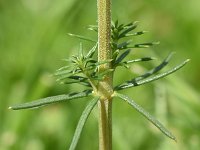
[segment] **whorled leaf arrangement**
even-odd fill
[[[97,92],[98,83],[102,80],[107,73],[114,72],[116,68],[122,66],[128,68],[133,63],[150,61],[154,59],[153,57],[147,57],[130,60],[124,60],[128,55],[132,49],[141,48],[147,48],[154,45],[158,44],[158,42],[134,44],[133,45],[131,40],[127,40],[127,38],[132,38],[132,37],[141,35],[145,33],[145,31],[141,31],[132,33],[132,32],[137,26],[137,22],[126,24],[127,25],[119,24],[117,20],[115,23],[112,23],[111,33],[112,33],[111,37],[112,41],[111,46],[113,51],[113,55],[112,59],[102,62],[98,62],[96,58],[94,58],[94,54],[96,51],[98,43],[96,41],[86,37],[78,35],[70,34],[69,35],[88,41],[95,42],[94,47],[93,46],[85,56],[83,52],[82,44],[81,43],[78,55],[73,55],[70,59],[66,59],[69,65],[63,67],[57,70],[55,74],[58,78],[57,80],[64,84],[70,84],[77,83],[86,86],[86,90],[81,92],[59,95],[45,98],[30,102],[9,107],[11,109],[15,110],[41,107],[50,104],[90,96],[94,97],[92,101],[88,104],[83,112],[76,129],[71,145],[69,149],[74,150],[78,142],[81,132],[86,121],[90,113],[98,101],[100,96]],[[142,85],[159,79],[164,77],[178,70],[184,66],[189,60],[186,60],[180,64],[169,70],[163,73],[157,73],[162,69],[168,64],[171,58],[173,53],[171,53],[163,62],[154,68],[141,75],[114,87],[114,93],[110,96],[120,98],[125,101],[129,103],[132,107],[146,118],[153,124],[163,133],[171,139],[176,140],[175,136],[169,131],[157,120],[134,101],[132,99],[125,95],[118,93],[118,91],[129,88]],[[99,66],[107,63],[111,63],[112,65],[111,69],[105,71],[100,73],[98,71]],[[89,26],[88,29],[97,32],[99,28],[96,26]]]

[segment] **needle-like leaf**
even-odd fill
[[[56,72],[62,71],[70,68],[72,66],[64,66],[56,70]]]
[[[73,72],[71,71],[73,70],[67,70],[59,69],[61,70],[57,70],[56,73],[53,74],[56,76],[60,76],[65,75]],[[68,69],[68,68],[67,67],[67,69]]]
[[[98,45],[98,43],[96,43],[94,47],[87,53],[86,58],[91,58],[94,54]]]
[[[83,58],[83,47],[81,42],[80,44],[79,53],[79,57],[82,58]]]
[[[128,25],[127,25],[124,31],[119,35],[119,39],[125,37],[127,33],[128,33],[133,30],[137,27],[137,24],[136,23],[132,23]]]
[[[133,34],[129,33],[131,34],[126,34],[125,37],[128,37],[141,35],[146,33],[147,32],[149,31],[138,31],[140,32],[131,33]]]
[[[122,61],[130,52],[130,49],[127,50],[118,57],[114,63],[114,65],[116,65]]]
[[[57,81],[61,81],[71,77],[72,76],[78,74],[80,72],[73,72],[75,73],[70,73],[61,75],[55,80]]]
[[[131,42],[133,41],[131,40],[127,41],[121,43],[117,45],[117,49],[122,50],[126,49]]]
[[[98,32],[98,26],[96,25],[90,25],[86,28],[89,30],[93,31]]]
[[[84,36],[74,34],[68,33],[69,36],[70,34],[70,36],[78,38],[84,40],[92,42],[95,42],[96,44],[97,41],[91,39]]]
[[[162,69],[168,64],[172,57],[174,53],[173,51],[172,53],[171,53],[163,60],[161,64],[160,64],[154,68],[141,75],[140,76],[135,78],[134,80],[137,81],[141,80],[150,76],[158,72]]]
[[[174,72],[175,72],[181,68],[189,62],[189,59],[186,60],[182,63],[179,65],[178,65],[172,69],[166,72],[159,74],[147,79],[137,81],[133,79],[124,83],[120,85],[115,87],[114,89],[118,91],[119,90],[120,90],[133,87],[142,85],[143,84],[144,84],[157,80],[173,73]]]
[[[130,68],[129,67],[128,65],[132,63],[139,62],[141,62],[154,60],[157,58],[151,57],[142,57],[144,58],[135,59],[131,60],[118,63],[117,66],[122,66],[126,68]],[[140,75],[139,77],[141,77]]]
[[[92,101],[90,101],[84,110],[80,118],[74,134],[69,150],[75,150],[76,147],[78,142],[83,128],[92,110],[97,103],[99,99],[99,97],[95,97]]]
[[[155,60],[157,58],[151,57],[142,57],[144,58],[140,58],[136,59],[123,62],[121,63],[128,64],[137,62],[148,61]]]
[[[44,98],[40,99],[34,101],[21,104],[14,105],[9,107],[9,109],[17,110],[24,109],[36,108],[44,106],[50,104],[54,103],[63,102],[69,100],[85,97],[91,94],[92,92],[92,90],[85,90],[85,91],[77,93],[65,94],[54,96]]]
[[[148,48],[155,45],[157,45],[161,42],[149,42],[151,43],[146,43],[136,44],[132,46],[128,46],[125,48]]]
[[[89,83],[87,82],[88,78],[80,76],[71,76],[65,79],[62,79],[64,80],[60,83],[69,84],[76,83],[80,83],[84,82]]]
[[[126,101],[127,102],[141,114],[146,118],[153,124],[163,133],[168,137],[176,141],[176,139],[174,135],[169,131],[156,119],[150,114],[139,105],[133,100],[127,96],[122,94],[116,93],[115,92],[114,96],[118,97]]]

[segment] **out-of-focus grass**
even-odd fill
[[[86,103],[86,99],[73,101],[66,103],[58,104],[35,110],[15,111],[11,111],[6,108],[11,104],[18,103],[43,97],[82,89],[75,85],[71,86],[59,85],[55,82],[51,74],[64,63],[61,59],[75,53],[80,41],[67,36],[68,32],[94,36],[96,35],[87,31],[83,28],[89,24],[96,24],[96,2],[93,0],[62,0],[58,1],[46,0],[42,1],[38,0],[1,0],[0,3],[0,150],[45,150],[64,149],[69,145],[79,117]],[[126,91],[127,94],[135,99],[138,103],[142,105],[174,132],[178,140],[177,144],[165,137],[156,129],[131,108],[127,105],[116,99],[113,105],[113,150],[131,149],[142,150],[167,150],[171,149],[178,150],[197,150],[200,146],[200,101],[199,90],[200,86],[199,82],[200,72],[199,66],[200,46],[200,21],[199,17],[200,11],[200,1],[196,0],[190,0],[189,2],[185,0],[174,1],[138,0],[117,0],[113,2],[113,18],[118,18],[120,22],[126,22],[138,20],[140,21],[139,29],[151,31],[136,41],[151,41],[149,40],[161,41],[160,45],[151,49],[137,50],[133,51],[132,57],[136,57],[140,55],[155,55],[159,58],[163,58],[171,51],[177,51],[171,66],[187,58],[191,58],[191,62],[183,69],[170,77],[163,79],[152,84]],[[87,124],[81,137],[78,149],[98,149],[98,127],[97,123],[98,113],[94,111]],[[146,65],[138,65],[132,67],[133,73],[128,76],[130,77],[151,67]],[[124,77],[119,71],[115,78],[115,82],[120,83]],[[92,46],[88,43],[83,43],[85,48]],[[159,59],[153,62],[159,64]]]

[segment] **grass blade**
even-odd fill
[[[80,118],[74,134],[69,150],[75,150],[76,147],[78,142],[83,128],[87,120],[87,119],[95,105],[96,105],[99,99],[99,97],[95,97],[92,101],[91,100],[84,110]]]
[[[85,90],[85,91],[77,93],[65,94],[54,96],[44,98],[40,99],[34,101],[21,104],[14,105],[9,107],[9,109],[15,110],[26,109],[42,107],[43,106],[54,103],[63,102],[67,100],[75,99],[85,97],[91,94],[92,92],[92,90]]]
[[[146,118],[153,124],[163,133],[168,137],[171,138],[171,139],[176,141],[176,139],[174,135],[169,131],[156,119],[150,114],[139,105],[137,103],[127,96],[122,94],[116,93],[115,92],[115,96],[120,98],[126,101],[127,102],[133,107],[141,114]]]

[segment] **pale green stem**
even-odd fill
[[[99,82],[98,86],[97,93],[100,97],[100,100],[98,105],[99,107],[99,149],[102,150],[111,150],[112,148],[112,100],[111,96],[113,92],[113,88],[112,83],[113,79],[112,77],[112,73],[105,75],[104,79],[103,80]],[[98,60],[99,62],[112,59],[112,52],[110,44],[111,38],[111,0],[97,0],[98,18]],[[99,72],[101,72],[111,68],[111,63],[106,63],[108,64],[104,64],[99,67]]]
[[[99,108],[99,150],[112,150],[112,101],[111,99],[109,100],[100,100],[98,104]]]

